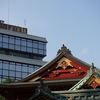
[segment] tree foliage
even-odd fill
[[[1,83],[13,83],[15,81],[9,78],[6,79],[6,80]]]

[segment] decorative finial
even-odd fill
[[[64,43],[62,43],[62,44],[64,48]]]
[[[92,63],[93,68],[94,67],[94,63]]]
[[[58,50],[57,54],[61,53],[61,52],[65,54],[68,53],[72,55],[70,50],[68,49],[67,48],[64,44],[63,42],[62,45],[62,46],[60,50]]]
[[[93,64],[92,62],[92,67],[90,68],[90,72],[93,73],[95,72],[94,62]]]

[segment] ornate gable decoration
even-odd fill
[[[53,66],[49,69],[48,68],[48,73],[45,75],[41,77],[45,80],[63,79],[77,78],[81,78],[85,76],[88,69],[87,69],[80,65],[76,63],[65,57],[62,58]]]
[[[86,74],[88,69],[82,66],[71,60],[66,57],[62,57],[62,58],[47,69],[42,72],[32,79],[29,81],[34,81],[42,79],[45,80],[49,80],[64,79],[79,78],[83,78]]]
[[[56,68],[61,67],[62,69],[66,69],[68,66],[72,66],[71,63],[72,61],[68,59],[67,60],[64,56],[60,61],[57,62],[58,64]]]

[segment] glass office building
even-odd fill
[[[3,20],[2,22],[0,19],[0,81],[2,81],[6,79],[6,78],[10,78],[15,80],[15,81],[19,80],[23,78],[29,74],[30,74],[46,63],[46,62],[42,60],[46,55],[46,45],[47,41],[46,38],[42,37],[35,36],[27,34],[27,28],[24,28],[16,26],[5,24]]]

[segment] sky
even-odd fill
[[[47,61],[49,61],[53,59],[56,55],[58,50],[62,47],[62,43],[69,49],[70,49],[73,55],[74,56],[89,64],[94,63],[95,66],[99,68],[100,68],[100,0],[0,0],[0,20],[4,20],[5,22],[10,24],[28,28],[28,34],[34,35],[46,38],[48,42],[47,45],[47,56],[42,60]]]

